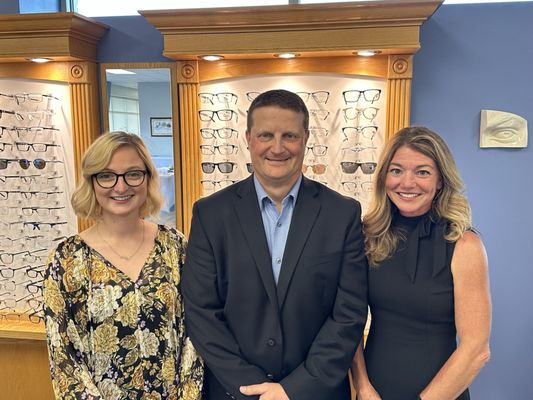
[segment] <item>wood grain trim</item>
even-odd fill
[[[182,175],[183,211],[183,231],[188,237],[192,215],[192,208],[195,201],[201,197],[202,191],[200,183],[201,179],[201,162],[199,130],[200,126],[198,116],[199,105],[198,94],[199,85],[198,80],[198,62],[177,62],[178,78],[179,114],[179,125],[181,145]]]
[[[52,58],[58,61],[73,60],[85,60],[96,61],[96,46],[98,42],[108,29],[106,25],[74,13],[38,13],[36,14],[12,14],[0,15],[0,61],[23,61],[31,57],[45,57]]]

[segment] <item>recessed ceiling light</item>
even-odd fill
[[[202,60],[209,61],[218,61],[224,59],[224,57],[220,55],[203,55],[198,57],[202,59]]]
[[[274,54],[274,56],[279,58],[288,59],[294,58],[299,56],[299,54],[297,53],[288,52],[286,53]]]
[[[369,57],[374,56],[381,53],[381,51],[377,50],[360,50],[354,53],[360,56]]]
[[[37,63],[46,63],[52,61],[50,58],[37,57],[35,58],[28,58],[29,61]]]
[[[121,75],[134,74],[136,73],[134,72],[129,70],[121,69],[106,69],[106,73]]]

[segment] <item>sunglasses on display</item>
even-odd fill
[[[217,163],[209,162],[202,162],[201,164],[203,172],[205,173],[209,173],[209,174],[214,172],[217,167],[221,173],[223,173],[227,174],[232,173],[236,165],[236,163],[232,162],[221,162]]]
[[[341,165],[342,172],[350,174],[354,174],[359,167],[361,170],[364,174],[373,174],[376,169],[377,163],[373,162],[362,162],[364,163],[359,162],[343,161]]]
[[[48,163],[61,163],[64,161],[58,160],[46,160],[39,158],[34,160],[22,159],[0,159],[0,169],[6,169],[11,162],[18,162],[19,166],[23,169],[27,169],[33,164],[35,168],[40,169],[44,169]]]
[[[302,166],[302,173],[306,173],[309,168],[311,168],[312,172],[317,175],[321,175],[325,173],[327,168],[326,164],[319,163],[317,164],[308,164],[310,165],[304,164]]]

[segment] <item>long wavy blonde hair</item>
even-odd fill
[[[449,222],[445,237],[448,241],[455,241],[461,237],[465,231],[472,228],[471,211],[468,200],[464,194],[464,186],[453,157],[445,141],[436,133],[424,127],[408,127],[400,130],[388,141],[381,155],[376,172],[376,177],[374,185],[374,198],[368,212],[363,219],[366,251],[370,266],[375,266],[391,256],[395,250],[402,235],[400,231],[391,228],[392,215],[396,207],[387,196],[385,183],[390,163],[396,152],[401,146],[406,146],[432,159],[435,163],[439,173],[442,184],[433,201],[431,210],[433,215]]]
[[[81,162],[81,175],[79,183],[71,198],[71,203],[76,214],[81,217],[97,220],[101,214],[101,207],[97,201],[93,186],[93,175],[103,171],[109,164],[112,157],[118,148],[125,146],[129,146],[135,149],[144,163],[147,171],[147,198],[140,210],[140,217],[143,218],[149,215],[157,216],[162,204],[162,199],[159,188],[159,179],[157,171],[146,146],[140,137],[133,134],[120,131],[104,133],[93,142],[86,151]]]

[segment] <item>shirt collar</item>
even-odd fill
[[[263,210],[264,208],[264,203],[265,199],[267,199],[274,202],[268,195],[261,184],[258,180],[254,174],[253,178],[254,184],[258,199],[260,209]],[[287,195],[282,201],[282,204],[287,198],[292,197],[293,201],[293,204],[295,204],[302,179],[302,173],[300,175]]]

